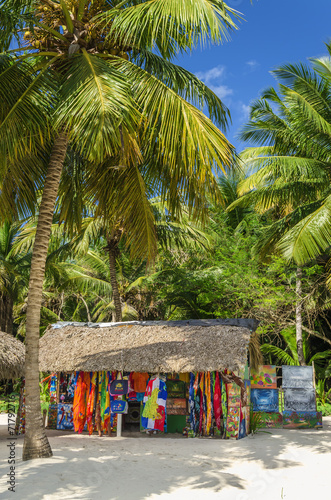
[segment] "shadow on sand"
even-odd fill
[[[81,437],[70,432],[47,431],[54,454],[50,459],[21,462],[23,437],[17,439],[17,485],[15,499],[34,500],[72,499],[99,500],[128,499],[141,500],[187,487],[191,491],[207,490],[205,494],[221,492],[226,488],[234,488],[234,498],[240,498],[235,495],[247,488],[247,474],[241,475],[240,464],[252,469],[257,465],[266,471],[304,466],[301,460],[303,450],[318,454],[331,453],[331,417],[323,420],[324,426],[323,430],[272,430],[270,435],[263,433],[237,441],[202,439],[187,439],[180,437],[165,437],[161,439],[152,437],[131,437],[113,438],[81,435]],[[5,426],[0,426],[0,474],[3,478],[8,471],[6,449],[7,431]],[[9,498],[6,494],[7,487],[2,482],[0,491],[6,495],[0,498]]]

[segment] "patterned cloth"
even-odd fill
[[[141,421],[142,426],[147,429],[163,431],[165,422],[165,409],[167,397],[167,391],[165,382],[158,377],[153,377],[148,383],[143,402],[143,411]]]
[[[222,401],[221,389],[219,377],[219,373],[217,372],[216,371],[215,380],[214,396],[213,400],[214,408],[214,412],[217,429],[220,430],[221,426],[221,418],[222,410],[221,405]]]
[[[86,415],[87,419],[87,428],[90,436],[93,432],[93,416],[95,397],[96,388],[97,376],[97,372],[91,372],[91,375],[90,390],[88,398]]]
[[[195,378],[193,373],[191,371],[190,376],[189,395],[189,399],[190,419],[190,427],[193,432],[195,432],[196,424],[195,411],[194,390],[194,384]]]
[[[206,391],[205,389],[206,395],[206,407],[207,411],[206,412],[206,435],[210,435],[211,431],[212,417],[212,410],[211,389],[211,381],[210,372],[207,372],[206,375]]]
[[[74,430],[79,433],[83,431],[86,420],[86,416],[87,402],[89,393],[90,383],[90,373],[86,372],[79,372],[76,377],[76,383],[74,400],[73,405],[73,414]]]
[[[148,378],[149,378],[148,373],[143,373],[135,372],[132,374],[133,388],[136,393],[139,392],[145,392],[146,390]]]

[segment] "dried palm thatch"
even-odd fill
[[[257,370],[259,366],[263,364],[263,356],[261,351],[260,344],[259,336],[257,332],[253,332],[250,339],[249,346],[249,352],[250,368],[256,370]]]
[[[24,344],[15,338],[11,335],[0,331],[0,380],[10,379],[14,379],[19,377],[24,376],[24,372],[25,350]]]
[[[246,365],[250,333],[249,328],[218,324],[217,320],[199,321],[189,321],[163,322],[137,322],[109,325],[95,324],[93,328],[81,324],[61,326],[57,325],[50,327],[40,341],[40,370],[57,372],[116,370],[159,373],[157,372],[167,372],[211,371],[224,369],[237,370]]]

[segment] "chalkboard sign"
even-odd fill
[[[282,366],[282,382],[283,388],[309,388],[314,389],[313,380],[313,370],[312,366]]]
[[[284,390],[284,409],[288,411],[316,411],[316,405],[315,390],[310,388],[306,389],[296,389],[288,388]]]

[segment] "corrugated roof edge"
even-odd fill
[[[255,331],[259,324],[258,320],[250,318],[237,318],[227,319],[218,318],[214,319],[197,319],[169,321],[139,321],[123,322],[111,323],[67,322],[58,322],[52,325],[53,328],[61,328],[67,326],[83,326],[92,328],[115,327],[127,325],[156,326],[162,325],[169,326],[208,326],[224,325],[241,327],[250,329],[251,331]]]

